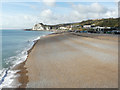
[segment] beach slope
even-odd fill
[[[43,37],[39,40],[38,41],[30,53],[24,67],[25,67],[27,71],[26,75],[28,76],[28,83],[23,83],[26,88],[117,88],[118,86],[118,43],[117,38],[116,36],[116,40],[104,40],[93,38],[86,37],[74,35],[74,34],[67,33],[63,33],[61,34],[56,34],[50,35]],[[24,81],[25,77],[22,77],[23,82]]]

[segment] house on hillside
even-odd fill
[[[95,26],[97,27],[93,27],[94,31],[104,31],[105,27]]]
[[[93,27],[90,25],[85,25],[82,27],[87,29]]]
[[[69,29],[66,27],[59,27],[59,29],[64,30]]]

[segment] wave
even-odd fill
[[[15,81],[15,77],[16,78],[19,76],[15,73],[19,72],[19,70],[13,70],[13,68],[26,60],[28,56],[28,51],[32,48],[35,43],[35,41],[39,40],[40,38],[45,36],[47,35],[43,35],[41,36],[40,36],[34,39],[30,40],[27,41],[27,45],[28,43],[27,47],[23,48],[25,49],[23,50],[18,54],[15,56],[9,57],[6,61],[6,63],[10,63],[12,65],[8,68],[3,68],[3,70],[0,70],[0,89],[5,88],[16,88],[21,85],[20,84],[18,81]]]

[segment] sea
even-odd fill
[[[18,76],[15,76],[18,71],[16,70],[12,70],[12,68],[13,68],[17,65],[25,61],[28,55],[28,50],[31,49],[34,44],[36,40],[40,39],[40,38],[52,33],[54,32],[46,31],[28,31],[13,29],[15,30],[0,30],[0,36],[1,46],[0,44],[2,51],[1,49],[0,62],[0,89],[3,88],[13,88],[20,85],[19,84],[19,83],[15,85],[12,83],[16,80],[13,79]]]

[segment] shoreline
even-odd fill
[[[26,88],[27,84],[29,81],[29,77],[28,73],[27,75],[28,71],[25,65],[26,65],[26,63],[32,50],[33,50],[40,39],[38,40],[36,40],[34,44],[31,48],[31,49],[28,50],[28,55],[26,60],[22,63],[15,67],[15,70],[20,70],[20,71],[16,73],[20,75],[20,77],[18,77],[18,81],[23,85],[21,85],[17,88]],[[55,35],[56,36],[58,34],[62,34],[60,33],[51,33],[53,34],[46,35],[44,38],[48,37],[48,39],[50,35]],[[64,32],[63,34],[65,34]],[[75,34],[75,36],[76,36],[76,35]],[[88,38],[89,38],[89,37],[88,36]]]
[[[16,74],[20,75],[21,76],[17,77],[18,81],[21,85],[18,87],[16,88],[26,88],[27,83],[29,80],[28,81],[27,71],[28,73],[26,66],[25,68],[25,64],[28,58],[30,53],[35,46],[38,41],[39,40],[35,40],[33,45],[27,52],[28,54],[26,60],[23,62],[14,67],[13,70],[19,70]]]
[[[19,75],[21,76],[17,77],[18,81],[21,85],[18,87],[16,88],[26,88],[27,83],[29,80],[28,81],[27,71],[28,73],[26,66],[25,68],[25,64],[28,58],[30,53],[31,53],[32,50],[40,39],[32,41],[34,42],[33,46],[27,51],[27,58],[25,59],[26,60],[12,68],[12,70],[20,70],[14,75]],[[59,34],[57,33],[52,33],[50,34],[49,34],[45,36],[41,36],[41,38],[44,37],[55,34]]]

